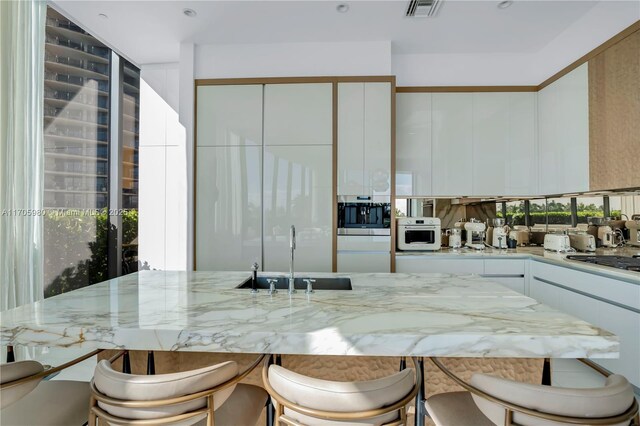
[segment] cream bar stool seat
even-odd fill
[[[176,373],[152,375],[135,375],[123,373],[113,370],[110,361],[103,360],[98,363],[91,386],[91,399],[89,417],[89,425],[103,424],[128,425],[190,425],[202,422],[208,425],[255,425],[267,401],[268,395],[261,387],[238,383],[245,377],[260,363],[264,356],[260,356],[251,366],[241,373],[236,362],[230,361],[199,369]]]
[[[416,362],[413,358],[414,369],[405,369],[398,373],[381,379],[357,382],[340,382],[323,380],[305,376],[276,365],[271,365],[268,358],[263,365],[263,382],[276,409],[275,425],[309,426],[324,425],[346,426],[381,425],[406,425],[406,407],[417,394],[421,378],[419,370],[415,368]]]
[[[90,394],[89,383],[85,382],[56,380],[52,381],[42,380],[47,376],[57,372],[97,354],[100,351],[94,351],[61,366],[46,370],[38,361],[19,361],[0,365],[0,425],[5,426],[80,426],[86,423],[88,418],[87,408],[90,400]]]
[[[509,425],[534,426],[591,425],[640,426],[638,418],[638,406],[632,387],[623,376],[615,375],[608,376],[604,387],[585,389],[564,388],[523,383],[484,374],[474,374],[469,384],[453,374],[437,359],[431,358],[435,365],[449,377],[468,391],[466,392],[453,392],[434,395],[425,401],[425,408],[437,426],[478,426]]]

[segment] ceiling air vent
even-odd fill
[[[406,13],[406,17],[435,17],[441,4],[443,0],[410,0]]]

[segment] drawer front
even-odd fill
[[[411,256],[396,256],[396,271],[402,273],[437,273],[460,274],[482,274],[484,270],[484,260],[480,259],[434,259],[433,257]]]
[[[337,237],[337,251],[373,251],[371,252],[382,251],[390,253],[391,245],[391,241],[390,236],[347,236],[341,235]]]
[[[516,277],[499,277],[493,276],[485,278],[490,281],[503,285],[521,294],[525,295],[525,281],[523,276],[522,278]]]
[[[640,285],[638,285],[572,269],[553,265],[541,262],[533,261],[531,267],[531,276],[562,285],[563,286],[581,292],[634,309],[640,310]]]
[[[488,275],[525,275],[525,260],[521,259],[485,259],[485,266],[484,273]]]
[[[337,272],[378,273],[386,273],[390,272],[390,253],[342,252],[338,252],[337,257]]]

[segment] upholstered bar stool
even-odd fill
[[[98,363],[91,385],[91,400],[89,414],[89,425],[103,424],[128,425],[192,425],[202,421],[208,425],[255,425],[266,403],[268,395],[261,387],[238,383],[259,365],[264,356],[259,356],[247,369],[240,373],[236,362],[230,361],[199,369],[178,373],[147,375],[126,374],[113,370],[110,360],[103,360]]]
[[[89,358],[101,351],[95,351],[57,367],[46,370],[43,365],[33,360],[13,362],[0,365],[0,425],[5,426],[81,426],[87,422],[88,414],[87,409],[90,397],[89,383],[85,382],[60,380],[52,381],[42,380],[47,376],[53,374]]]
[[[523,383],[484,374],[476,374],[472,376],[470,383],[465,382],[447,369],[439,360],[431,358],[435,365],[449,377],[467,391],[437,394],[425,400],[425,407],[431,418],[437,426],[495,426],[510,425],[533,426],[594,425],[639,426],[638,407],[631,385],[622,375],[610,375],[606,380],[605,387],[584,389],[564,388]]]
[[[264,385],[276,409],[275,425],[307,426],[326,425],[344,426],[353,425],[361,426],[402,425],[406,425],[406,406],[416,397],[421,379],[420,373],[416,367],[416,360],[412,358],[414,369],[406,369],[387,377],[375,380],[355,382],[341,382],[318,379],[305,376],[276,365],[271,365],[268,358],[264,363],[262,374]]]

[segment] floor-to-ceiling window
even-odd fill
[[[114,270],[129,272],[137,270],[136,241],[137,229],[138,129],[139,69],[123,60],[122,65],[126,71],[112,76],[113,51],[52,8],[48,8],[46,30],[44,100],[45,169],[44,186],[44,285],[46,297],[100,282],[114,275]],[[122,196],[118,204],[112,201],[110,188],[110,165],[114,162],[122,162]],[[114,101],[112,93],[122,93],[122,112],[119,116],[122,123],[115,126],[112,114]],[[113,213],[122,215],[122,237],[118,241],[108,229],[113,228]],[[108,248],[111,244],[124,253],[120,259],[109,255]],[[114,153],[111,147],[115,138],[122,138],[122,150]],[[122,263],[118,268],[110,268],[114,262]],[[123,87],[120,91],[113,92],[113,87]]]

